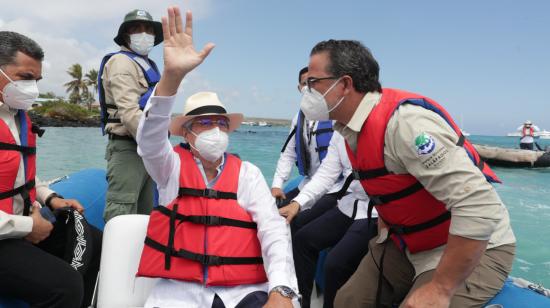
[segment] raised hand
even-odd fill
[[[186,21],[185,28],[183,28],[182,17],[178,7],[170,7],[167,9],[168,17],[162,17],[162,22],[164,41],[164,72],[157,86],[156,95],[161,96],[170,96],[175,94],[179,85],[186,74],[202,63],[215,46],[210,42],[198,53],[193,45],[193,39],[192,12],[186,12]]]

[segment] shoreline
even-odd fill
[[[30,118],[33,123],[38,125],[42,127],[100,127],[100,118],[98,117],[79,119],[56,118],[42,115],[36,113],[31,110],[28,113]],[[245,117],[242,125],[255,126],[290,126],[292,120],[282,119],[277,119],[254,117]],[[266,125],[257,125],[262,122]],[[249,123],[256,123],[255,125],[247,124]]]

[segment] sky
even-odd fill
[[[266,1],[238,0],[189,0],[185,1],[143,0],[68,0],[24,1],[0,0],[0,29],[19,32],[33,38],[44,48],[43,80],[38,83],[41,92],[52,91],[61,97],[66,95],[63,84],[70,80],[67,70],[73,63],[80,63],[86,71],[93,68],[97,69],[104,54],[118,49],[113,39],[125,14],[135,8],[146,9],[159,21],[169,5],[177,5],[183,10],[193,10],[195,48],[200,49],[209,41],[217,45],[203,64],[185,78],[180,88],[174,112],[182,112],[185,98],[199,91],[215,91],[231,112],[241,112],[248,116],[290,119],[298,111],[300,95],[297,89],[298,71],[308,63],[310,51],[316,43],[329,39],[352,39],[360,41],[371,50],[381,67],[380,77],[383,87],[398,88],[428,96],[446,107],[463,129],[473,134],[500,135],[513,131],[526,120],[531,120],[542,129],[550,130],[549,97],[546,92],[550,89],[550,27],[548,23],[550,1],[469,0],[455,1],[411,1],[401,0],[381,1],[361,0],[353,1],[293,0]],[[151,58],[162,67],[162,44],[151,52]]]

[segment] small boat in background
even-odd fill
[[[518,149],[506,148],[474,144],[474,146],[483,160],[492,166],[515,168],[529,168],[550,167],[550,152]]]

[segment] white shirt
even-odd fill
[[[22,238],[32,231],[33,221],[31,217],[27,216],[21,216],[23,212],[23,200],[20,194],[19,195],[14,196],[14,214],[12,215],[0,210],[0,239],[13,238]],[[12,135],[17,145],[20,145],[19,129],[15,117],[18,112],[0,101],[0,120],[4,122],[9,128]],[[53,191],[49,189],[46,183],[40,182],[36,176],[35,180],[36,194],[36,200],[43,204],[45,200]],[[20,163],[18,173],[14,185],[14,189],[26,183],[25,177],[24,164]],[[21,162],[24,160],[21,157]]]
[[[243,161],[240,169],[237,196],[238,203],[251,215],[253,220],[258,225],[258,238],[261,244],[263,261],[268,279],[267,283],[243,285],[231,287],[206,287],[198,283],[165,279],[160,280],[153,289],[144,307],[210,307],[216,294],[221,298],[226,307],[233,307],[248,294],[258,290],[268,292],[274,287],[282,285],[290,287],[298,294],[297,284],[294,269],[292,250],[289,231],[284,219],[278,213],[274,199],[261,172],[255,165]],[[179,188],[180,160],[178,155],[173,149],[167,137],[168,130],[172,108],[176,97],[158,97],[152,96],[145,109],[137,130],[138,153],[143,159],[146,169],[156,183],[159,191],[159,204],[168,204],[177,197]]]
[[[297,202],[301,205],[301,209],[307,209],[312,207],[318,199],[322,197],[339,177],[341,174],[345,179],[353,171],[346,151],[344,138],[339,133],[335,133],[330,142],[327,155],[312,178],[294,199]],[[355,219],[362,219],[367,218],[367,214],[369,199],[359,181],[354,180],[348,189],[349,194],[338,201],[338,209],[347,216],[352,218],[355,200],[359,200]],[[372,217],[378,217],[377,213],[374,208],[372,212]]]
[[[520,143],[533,143],[534,141],[534,140],[533,136],[526,135],[520,139]],[[533,125],[530,127],[533,128],[533,132],[539,132],[540,130],[537,126]],[[517,128],[517,131],[523,133],[523,131],[524,125],[522,125]]]
[[[282,188],[284,183],[289,179],[292,169],[295,164],[297,159],[295,147],[296,147],[296,141],[295,137],[298,132],[297,129],[295,133],[290,139],[284,151],[280,155],[275,172],[272,184],[272,188]],[[310,132],[311,132],[317,129],[318,121],[310,121],[306,119],[304,122],[303,138],[307,145],[310,156],[310,171],[308,176],[305,176],[298,186],[300,190],[311,180],[311,176],[315,174],[320,165],[319,155],[316,150],[317,146],[316,138],[314,137],[310,138]],[[341,179],[333,182],[333,184],[327,192],[331,193],[339,191],[345,181]],[[292,120],[291,131],[296,127],[298,117],[298,113]],[[335,131],[333,133],[333,137],[339,133]]]

